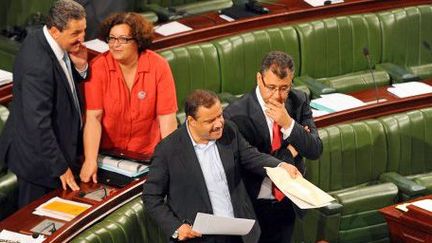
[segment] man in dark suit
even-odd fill
[[[87,74],[87,50],[82,44],[86,27],[85,12],[84,8],[76,2],[69,0],[60,0],[53,5],[49,12],[46,25],[28,36],[24,42],[16,58],[13,74],[14,79],[13,92],[13,101],[11,105],[11,114],[5,126],[0,142],[0,157],[18,177],[19,195],[18,206],[21,207],[40,197],[61,184],[64,190],[69,187],[73,190],[79,190],[74,178],[72,170],[78,170],[77,156],[81,142],[80,132],[82,125],[80,98],[76,83],[84,78]]]
[[[250,233],[242,238],[230,236],[203,236],[198,232],[194,232],[188,222],[193,222],[198,212],[207,213],[222,216],[254,219],[255,215],[240,174],[240,167],[261,176],[265,175],[264,166],[272,167],[279,166],[287,170],[293,178],[301,174],[294,166],[278,160],[271,156],[260,153],[246,142],[232,123],[224,123],[221,104],[217,96],[210,91],[196,90],[188,97],[185,106],[187,122],[173,133],[160,142],[155,151],[147,180],[144,185],[143,192],[143,200],[149,213],[171,240],[190,240],[190,242],[243,242],[258,242],[260,231],[257,223]]]
[[[291,88],[294,75],[294,62],[290,56],[282,52],[269,52],[263,60],[260,71],[256,75],[258,87],[231,104],[224,111],[224,117],[234,122],[247,141],[261,152],[273,155],[275,157],[294,164],[303,175],[305,171],[303,157],[310,159],[317,159],[322,151],[322,144],[313,120],[308,98],[305,93]],[[279,243],[290,242],[294,224],[295,214],[292,203],[288,198],[282,196],[266,176],[244,172],[244,179],[248,192],[252,199],[257,217],[262,229],[261,242],[270,242]]]

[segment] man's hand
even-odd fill
[[[297,178],[297,176],[302,176],[300,172],[294,165],[284,162],[281,162],[283,163],[279,164],[279,167],[281,167],[287,171],[291,177],[292,178]]]
[[[76,182],[74,178],[74,176],[69,167],[66,172],[62,175],[61,174],[60,178],[62,185],[63,190],[66,190],[68,186],[69,187],[74,191],[80,190],[79,189],[79,187]]]
[[[281,103],[274,99],[269,99],[265,104],[266,108],[265,112],[267,116],[268,116],[272,119],[281,127],[285,129],[286,129],[291,125],[292,119],[289,115],[283,103]]]
[[[82,43],[77,51],[75,52],[70,52],[69,55],[71,60],[74,64],[75,67],[80,71],[84,71],[85,67],[86,67],[87,63],[88,56],[87,49]]]
[[[94,182],[92,183],[97,183],[97,168],[98,170],[97,162],[95,161],[91,161],[85,160],[81,169],[80,173],[80,177],[81,181],[86,183],[90,181],[90,179]]]
[[[201,237],[201,234],[195,231],[193,231],[191,225],[187,224],[182,224],[177,230],[179,234],[178,235],[178,240],[181,241],[182,241],[198,237]]]

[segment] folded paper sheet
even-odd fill
[[[219,235],[245,235],[249,233],[255,223],[255,220],[249,219],[240,218],[236,218],[217,216],[210,214],[202,213],[198,213],[193,224],[193,230],[198,232],[204,235],[206,234]]]

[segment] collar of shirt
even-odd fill
[[[47,27],[48,26],[44,25],[43,30],[44,35],[48,42],[55,55],[58,60],[59,61],[63,61],[63,58],[65,54],[65,52],[60,46],[54,39],[48,31]]]
[[[210,147],[214,145],[216,141],[214,140],[209,141],[207,144],[199,144],[195,142],[190,132],[188,123],[186,120],[186,125],[185,123],[187,130],[188,134],[192,142],[192,144],[195,149],[204,150],[205,150]]]

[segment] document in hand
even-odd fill
[[[193,225],[192,231],[193,230],[200,233],[204,235],[206,234],[217,235],[245,235],[249,233],[255,223],[255,220],[249,219],[240,218],[236,218],[217,216],[210,214],[202,213],[198,212]]]
[[[148,172],[149,168],[147,165],[124,159],[115,158],[110,156],[100,155],[98,157],[98,167],[106,170],[110,171],[130,177],[136,177],[145,173]]]
[[[332,93],[334,94],[329,94],[321,95],[321,98],[314,99],[310,101],[310,106],[318,110],[323,111],[330,112],[335,112],[354,108],[359,107],[364,105],[366,104],[362,101],[356,98],[349,95],[338,93]]]
[[[33,213],[37,215],[46,216],[66,221],[70,221],[71,220],[92,206],[87,204],[64,199],[57,197],[55,197],[37,207]]]
[[[294,179],[290,176],[286,170],[280,167],[271,168],[265,167],[267,174],[274,184],[290,199],[301,209],[316,208],[322,207],[330,204],[330,202],[336,200],[328,194],[305,179],[301,175]]]

